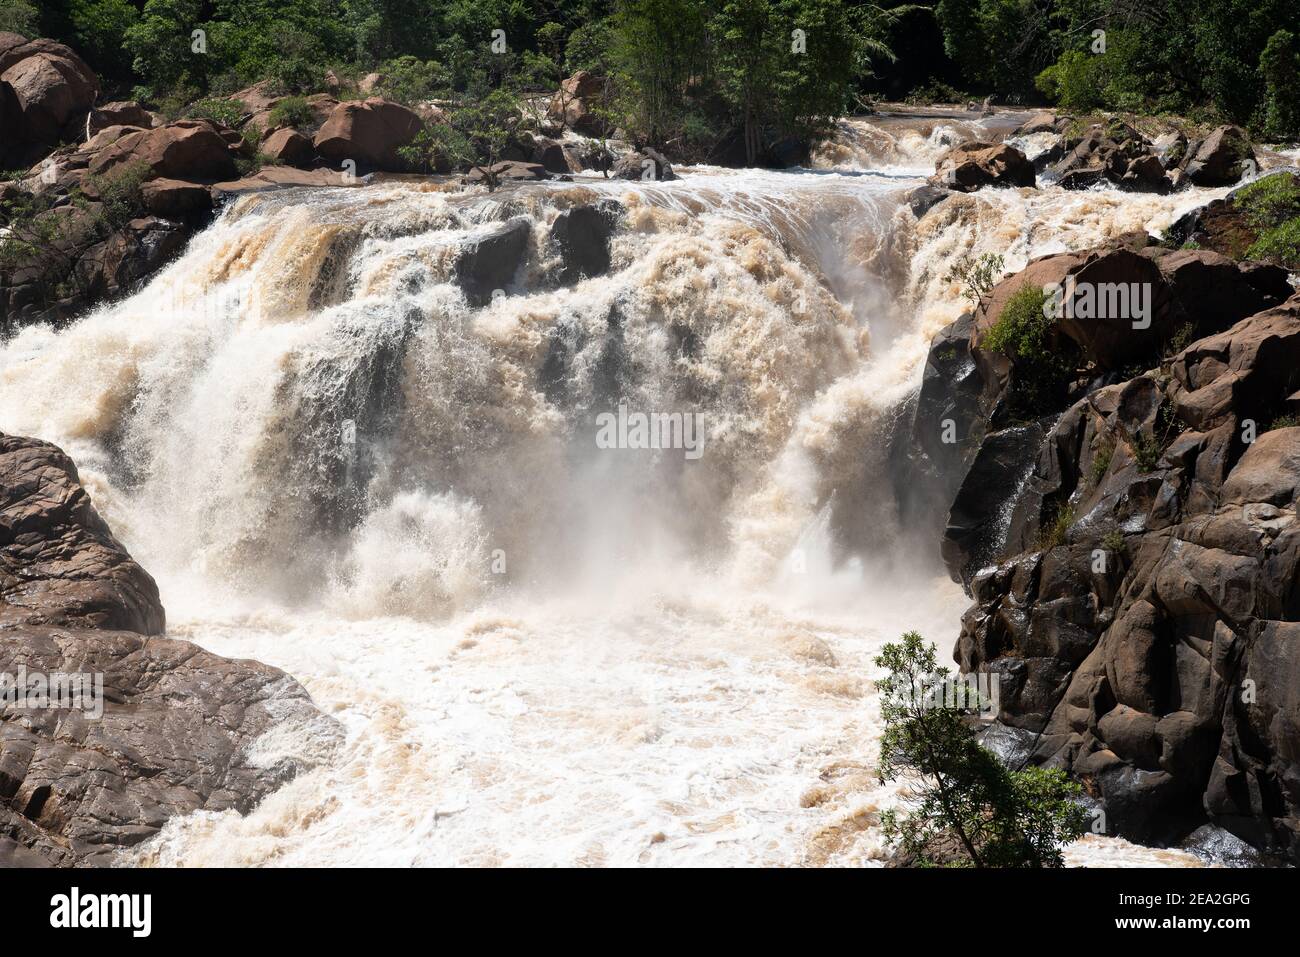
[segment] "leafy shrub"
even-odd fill
[[[1116,444],[1112,441],[1099,448],[1094,455],[1091,467],[1092,486],[1098,486],[1108,471],[1112,462]]]
[[[1126,540],[1122,532],[1117,529],[1109,532],[1104,535],[1101,540],[1102,547],[1113,554],[1119,555],[1124,553],[1126,549]]]
[[[1002,276],[1004,265],[1004,257],[999,254],[986,253],[976,259],[966,255],[961,256],[944,278],[945,283],[958,281],[964,284],[963,296],[976,305],[993,287]]]
[[[1042,290],[1031,285],[1023,285],[1013,293],[996,321],[985,335],[980,347],[1006,355],[1013,363],[1011,402],[1011,413],[1025,419],[1033,419],[1057,409],[1065,398],[1070,379],[1076,367],[1077,352],[1053,336],[1054,319],[1044,314],[1048,297]]]
[[[1084,834],[1087,814],[1076,800],[1082,789],[1059,770],[1034,767],[1012,772],[976,742],[970,722],[971,709],[926,702],[918,692],[948,678],[948,669],[938,667],[934,644],[926,646],[918,632],[908,632],[899,643],[886,644],[874,662],[888,673],[878,683],[885,726],[878,774],[882,782],[905,779],[909,804],[904,813],[891,809],[881,814],[886,839],[923,866],[1022,867],[1063,867],[1062,846]],[[956,836],[964,853],[959,860],[935,860],[932,850],[948,836]]]
[[[1300,56],[1297,52],[1295,35],[1285,29],[1280,29],[1270,37],[1260,57],[1260,72],[1265,82],[1265,91],[1263,129],[1266,135],[1282,140],[1300,138]]]
[[[195,102],[188,108],[187,115],[192,118],[201,119],[208,119],[228,128],[237,128],[243,120],[246,113],[243,101],[212,98],[207,98]]]
[[[442,65],[435,61],[423,61],[413,56],[403,56],[383,63],[379,71],[384,78],[381,87],[383,94],[389,98],[409,106],[426,101],[450,89],[450,79]]]
[[[288,127],[297,128],[309,125],[314,121],[315,117],[313,111],[305,98],[298,96],[288,96],[279,100],[269,113],[268,122],[272,128]]]
[[[1139,471],[1144,474],[1152,472],[1158,465],[1163,452],[1162,443],[1153,435],[1140,432],[1134,434],[1130,442],[1136,464]]]
[[[1275,262],[1290,269],[1300,268],[1300,178],[1286,174],[1276,174],[1257,181],[1241,189],[1234,198],[1235,205],[1244,212],[1249,223],[1258,233],[1256,241],[1246,250],[1247,257]]]

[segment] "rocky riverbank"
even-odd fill
[[[225,659],[164,635],[164,612],[153,578],[130,557],[97,513],[70,459],[52,444],[0,434],[0,671],[7,695],[0,702],[0,866],[100,865],[112,862],[115,852],[149,839],[172,816],[202,809],[248,811],[269,793],[311,765],[311,758],[259,745],[273,729],[287,725],[321,743],[321,757],[340,736],[336,723],[317,712],[303,688],[283,672],[256,662]],[[94,706],[58,708],[36,701],[60,676],[84,676],[103,689]],[[16,691],[21,679],[28,693]]]

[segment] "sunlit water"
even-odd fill
[[[248,815],[198,813],[172,822],[124,864],[820,865],[881,862],[879,812],[899,799],[874,776],[880,726],[872,659],[883,643],[916,628],[950,654],[966,598],[940,571],[934,542],[899,523],[885,471],[894,410],[917,387],[930,337],[964,310],[959,286],[944,277],[959,255],[1002,252],[1008,271],[1045,252],[1084,247],[1138,227],[1156,231],[1219,190],[1152,198],[1109,191],[994,190],[948,201],[918,223],[902,201],[949,142],[1015,125],[1003,117],[944,122],[857,120],[802,173],[684,169],[680,182],[539,184],[489,196],[412,183],[244,197],[143,291],[62,331],[28,328],[0,348],[0,430],[46,438],[67,448],[110,526],[160,582],[172,636],[288,670],[347,731],[344,744],[281,728],[257,744],[254,761],[299,753],[319,764]],[[600,195],[620,200],[627,212],[609,275],[556,289],[546,225],[565,207]],[[596,448],[594,416],[621,398],[642,411],[702,410],[709,438],[703,456]],[[458,249],[513,215],[533,223],[530,260],[501,299],[472,308],[451,280]],[[1196,864],[1193,856],[1091,837],[1068,851],[1075,864]]]

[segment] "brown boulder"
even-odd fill
[[[84,135],[83,123],[99,92],[99,82],[92,70],[71,48],[49,39],[28,40],[16,34],[0,32],[0,119],[3,123],[4,140],[0,147],[0,159],[8,165],[29,165],[61,141],[78,140]]]
[[[236,170],[227,142],[216,125],[206,120],[178,120],[155,129],[126,134],[95,155],[87,167],[91,175],[101,175],[118,167],[138,163],[146,165],[152,176],[186,180],[217,180],[231,178]]]
[[[310,163],[315,156],[312,141],[292,128],[282,128],[269,135],[261,144],[260,151],[277,162],[295,166]]]
[[[336,164],[352,159],[361,168],[386,171],[400,171],[407,166],[396,151],[411,142],[424,127],[419,116],[405,107],[379,98],[371,98],[361,102],[344,102],[335,107],[315,137],[314,146],[319,155]]]
[[[1218,128],[1203,140],[1189,148],[1182,169],[1187,179],[1199,186],[1229,185],[1239,181],[1247,169],[1245,164],[1257,162],[1247,134],[1237,126],[1225,125]]]
[[[0,625],[32,624],[121,629],[157,635],[164,629],[164,614],[154,580],[126,553],[93,507],[71,460],[53,444],[0,434],[0,573]]]
[[[950,149],[936,164],[936,173],[927,181],[932,185],[960,192],[972,192],[986,186],[1031,187],[1035,185],[1035,173],[1033,165],[1019,150],[1007,144],[993,144],[971,141]]]
[[[94,137],[102,131],[111,127],[133,127],[141,129],[151,129],[161,124],[160,118],[134,101],[121,101],[102,105],[92,110],[89,117],[87,129],[88,136]]]
[[[146,209],[158,216],[174,219],[183,219],[195,213],[199,213],[212,209],[212,194],[206,185],[164,178],[158,178],[145,183],[142,188],[144,202]]]

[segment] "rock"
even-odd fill
[[[549,173],[561,174],[582,172],[584,166],[576,150],[567,147],[558,141],[544,137],[537,137],[531,159],[534,163],[539,164]]]
[[[495,290],[505,290],[511,285],[518,270],[526,258],[531,234],[531,222],[528,217],[518,216],[506,222],[493,225],[463,247],[455,263],[455,275],[471,305],[480,306],[490,301]]]
[[[228,179],[234,175],[236,168],[226,141],[216,125],[206,120],[178,120],[152,130],[127,133],[99,152],[89,161],[88,170],[92,176],[101,176],[113,170],[132,164],[141,164],[147,167],[151,176],[189,181]]]
[[[919,219],[925,215],[931,209],[950,195],[949,191],[936,186],[924,185],[914,189],[908,193],[905,200],[915,217]]]
[[[277,162],[293,166],[309,164],[316,156],[312,141],[292,128],[282,128],[270,134],[261,144],[260,151]]]
[[[418,115],[403,106],[378,98],[371,98],[360,102],[344,102],[335,107],[315,137],[314,147],[321,156],[336,164],[352,159],[362,171],[377,170],[396,172],[406,168],[406,164],[397,153],[398,149],[411,143],[424,127]]]
[[[224,659],[182,641],[160,637],[164,614],[153,579],[131,559],[97,514],[66,454],[46,442],[0,434],[0,671],[9,689],[21,675],[30,683],[20,706],[15,693],[0,710],[0,866],[78,866],[111,864],[117,852],[153,837],[170,816],[201,810],[247,812],[277,787],[329,755],[343,738],[338,724],[318,713],[299,684],[280,671],[255,662]],[[269,762],[253,758],[253,744],[274,728],[288,729],[305,747]],[[45,687],[85,676],[85,698],[51,703],[32,698],[39,677]]]
[[[1300,861],[1300,692],[1300,522],[1300,427],[1267,425],[1300,405],[1300,294],[1240,319],[1236,314],[1267,301],[1276,276],[1264,282],[1215,253],[1146,247],[1123,255],[1147,259],[1161,274],[1171,314],[1210,328],[1233,322],[1165,360],[1165,370],[1079,392],[1070,408],[1031,425],[998,429],[987,394],[953,374],[932,376],[924,422],[945,414],[982,438],[968,467],[956,450],[946,454],[966,474],[954,498],[943,552],[972,597],[954,655],[963,672],[988,671],[999,676],[1001,712],[992,731],[1024,741],[1020,759],[1066,769],[1080,779],[1106,812],[1108,832],[1146,842],[1171,843],[1210,821],[1265,850]],[[1260,432],[1254,443],[1242,442],[1250,420]],[[950,331],[940,339],[960,362]],[[1068,254],[1073,257],[1116,256],[1112,251]]]
[[[608,125],[593,109],[603,95],[605,88],[605,79],[585,71],[579,71],[561,83],[561,89],[552,99],[548,109],[548,117],[582,135],[594,137],[599,137],[609,132]]]
[[[50,443],[0,434],[0,562],[0,625],[48,625],[127,630],[159,635],[164,629],[164,614],[154,580],[127,555],[93,507],[70,458]]]
[[[196,213],[204,213],[212,209],[212,196],[208,187],[202,184],[191,183],[170,179],[160,178],[146,182],[142,189],[146,209],[158,216],[178,220],[185,219]]]
[[[375,93],[382,85],[385,81],[385,77],[381,74],[372,72],[361,79],[358,85],[358,91],[364,94],[369,95]]]
[[[677,179],[669,162],[662,154],[650,147],[646,147],[639,151],[634,151],[624,154],[614,165],[611,172],[614,177],[627,180],[662,181]]]
[[[228,197],[269,190],[302,187],[352,187],[364,185],[368,177],[347,177],[341,172],[329,169],[303,170],[286,166],[268,166],[247,177],[237,180],[215,183],[210,188],[215,201],[219,201]]]
[[[622,218],[623,210],[621,204],[611,199],[596,203],[578,206],[559,214],[552,225],[549,241],[558,249],[562,262],[559,280],[566,284],[604,274],[610,268],[610,240]]]
[[[4,141],[0,153],[7,166],[27,166],[63,141],[80,140],[84,134],[83,123],[99,92],[99,82],[92,70],[71,48],[49,39],[28,40],[14,33],[0,33],[0,99],[4,100]]]
[[[505,161],[486,169],[476,166],[463,177],[464,182],[471,184],[479,184],[493,180],[498,184],[512,181],[521,182],[547,180],[551,176],[544,167],[539,164],[517,161]]]
[[[1011,136],[1023,136],[1041,133],[1063,133],[1069,126],[1073,118],[1067,115],[1057,116],[1051,112],[1044,111],[1034,114],[1012,132]]]
[[[1238,127],[1229,125],[1219,127],[1203,140],[1188,149],[1186,161],[1182,167],[1187,179],[1199,186],[1229,185],[1240,181],[1245,171],[1247,162],[1255,163],[1256,159],[1247,134]]]
[[[935,174],[927,181],[931,185],[961,192],[972,192],[986,186],[1031,187],[1035,184],[1034,167],[1019,150],[1007,144],[992,144],[975,141],[969,141],[951,149],[937,162]]]
[[[1167,192],[1173,185],[1165,174],[1165,166],[1151,146],[1135,129],[1115,118],[1103,124],[1092,125],[1078,139],[1067,141],[1068,153],[1049,168],[1048,176],[1055,179],[1063,189],[1085,189],[1106,180],[1124,189],[1151,192]]]
[[[1243,187],[1229,193],[1227,197],[1215,200],[1206,205],[1187,212],[1166,230],[1166,241],[1179,244],[1190,244],[1222,254],[1236,260],[1243,259],[1259,237],[1259,230],[1244,211],[1237,206],[1236,198]],[[1290,176],[1300,185],[1300,178],[1293,169],[1282,169],[1261,177],[1260,181],[1276,176]]]
[[[133,127],[139,129],[151,129],[161,124],[159,117],[133,101],[119,101],[102,105],[91,110],[87,127],[87,134],[91,137],[111,127]]]

